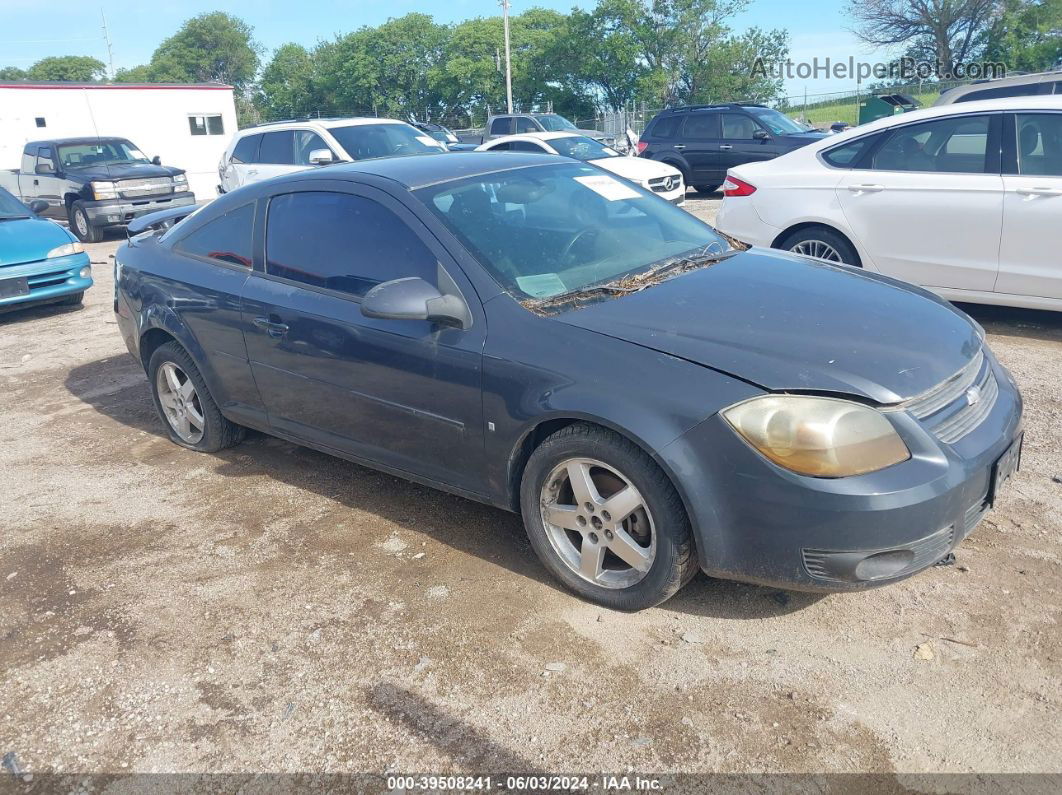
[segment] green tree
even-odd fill
[[[263,117],[274,119],[285,117],[309,115],[315,112],[325,111],[332,112],[320,89],[320,77],[315,56],[299,44],[289,43],[280,47],[263,71],[259,81],[255,102]]]
[[[26,72],[26,79],[38,81],[91,82],[106,76],[106,65],[98,59],[86,56],[57,56],[42,59],[33,64]]]
[[[145,83],[152,82],[152,77],[149,65],[142,65],[126,69],[118,69],[114,78],[114,82],[125,83]]]
[[[249,88],[258,70],[260,46],[252,38],[252,27],[240,19],[222,12],[214,12],[200,15],[187,20],[178,32],[162,42],[153,55],[147,70],[151,82],[201,82],[216,81],[233,85],[239,92]]]
[[[27,72],[17,67],[2,67],[0,70],[0,80],[13,81],[23,80],[27,79]]]
[[[1062,0],[1004,0],[1002,11],[987,35],[983,57],[986,61],[1004,63],[1008,70],[1018,70],[1030,72],[1044,71],[1062,63]]]

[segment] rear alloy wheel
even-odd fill
[[[798,254],[829,262],[861,267],[861,262],[857,253],[849,241],[839,234],[825,227],[807,227],[791,234],[784,239],[779,248]]]
[[[179,445],[201,452],[213,452],[233,445],[243,438],[244,429],[228,420],[220,412],[195,364],[185,350],[173,341],[160,346],[152,355],[148,367],[154,401],[158,412],[166,425],[170,438]]]
[[[526,531],[537,554],[550,571],[575,593],[599,604],[618,610],[637,610],[656,605],[673,595],[696,571],[691,532],[683,506],[668,478],[640,448],[617,434],[596,426],[578,423],[553,434],[536,449],[527,463],[521,490],[521,503]]]

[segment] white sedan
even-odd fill
[[[776,247],[831,261],[847,263],[924,286],[951,300],[1062,311],[1062,95],[1007,98],[941,106],[887,118],[831,137],[766,162],[752,163],[729,169],[723,203],[714,223],[721,232],[753,245]]]
[[[591,163],[639,185],[678,205],[684,204],[686,190],[681,173],[676,168],[656,161],[635,157],[624,156],[600,142],[583,135],[561,132],[544,132],[504,136],[492,140],[478,147],[475,151],[509,151],[532,152],[566,156]]]

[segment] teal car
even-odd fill
[[[92,286],[90,258],[79,241],[68,231],[54,222],[36,216],[46,202],[34,201],[28,207],[6,190],[0,187],[0,311],[24,306],[48,303],[75,305],[82,303],[85,290]]]

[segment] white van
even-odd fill
[[[260,125],[242,130],[233,137],[219,164],[219,193],[226,193],[248,184],[313,167],[332,163],[394,156],[447,152],[446,147],[427,134],[402,121],[376,118],[335,118],[288,121]]]

